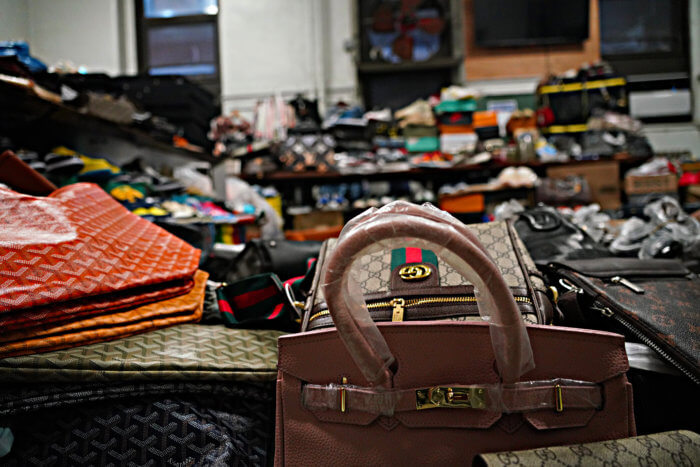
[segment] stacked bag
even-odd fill
[[[78,183],[52,191],[46,196],[27,195],[12,189],[12,180],[35,181],[40,190],[51,186],[35,172],[16,158],[6,153],[2,158],[13,173],[0,178],[11,187],[0,186],[0,347],[0,358],[60,349],[119,338],[176,324],[200,321],[207,274],[198,270],[200,251],[155,225],[131,213],[98,186],[90,183]]]

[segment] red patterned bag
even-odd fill
[[[0,187],[0,329],[25,329],[39,323],[60,322],[80,316],[97,314],[153,302],[187,293],[194,285],[193,277],[199,263],[200,251],[151,223],[132,214],[96,185],[81,183],[60,188],[47,197],[33,197]]]

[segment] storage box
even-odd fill
[[[449,195],[440,197],[439,204],[440,209],[444,210],[450,213],[480,213],[484,211],[485,202],[484,201],[484,193],[468,193],[464,194]]]
[[[630,175],[626,176],[624,182],[625,190],[626,194],[630,195],[654,193],[676,193],[678,188],[678,180],[675,174],[666,174],[664,175],[634,176]]]
[[[440,148],[443,153],[452,154],[457,154],[463,152],[473,152],[478,141],[477,135],[474,133],[463,133],[447,134],[443,133],[440,138]]]
[[[343,212],[336,210],[320,211],[322,210],[314,210],[310,212],[302,214],[297,214],[293,216],[293,228],[296,230],[304,230],[322,227],[333,227],[342,226],[344,222]]]
[[[436,106],[434,108],[435,113],[454,112],[471,112],[475,111],[477,107],[475,99],[463,99],[465,100],[447,101],[442,101]]]
[[[599,162],[589,162],[578,165],[570,165],[551,167],[547,168],[547,176],[550,178],[563,179],[570,175],[580,175],[586,179],[591,189],[593,202],[598,203],[602,209],[618,209],[621,205],[621,188],[619,166],[619,162],[615,161],[603,161]]]
[[[407,138],[406,143],[406,150],[410,152],[431,152],[440,150],[440,141],[438,137],[421,137],[419,138]]]

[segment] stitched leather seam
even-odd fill
[[[522,273],[531,298],[532,298],[534,304],[538,319],[542,324],[547,324],[547,320],[544,314],[544,308],[539,299],[538,294],[536,294],[523,259],[522,253],[518,247],[511,219],[506,222],[506,229],[508,234]]]

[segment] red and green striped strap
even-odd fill
[[[398,267],[405,264],[428,263],[433,264],[437,269],[438,265],[438,260],[436,254],[431,250],[416,248],[400,248],[396,249],[393,249],[391,253],[391,271]]]
[[[306,275],[289,279],[283,282],[275,273],[265,273],[249,277],[221,287],[216,290],[219,307],[222,317],[228,324],[235,325],[251,324],[261,322],[270,322],[276,320],[290,320],[296,317],[296,313],[291,307],[285,291],[285,286],[290,285],[295,296],[303,297],[302,292],[307,290],[315,270],[315,259],[308,261]]]

